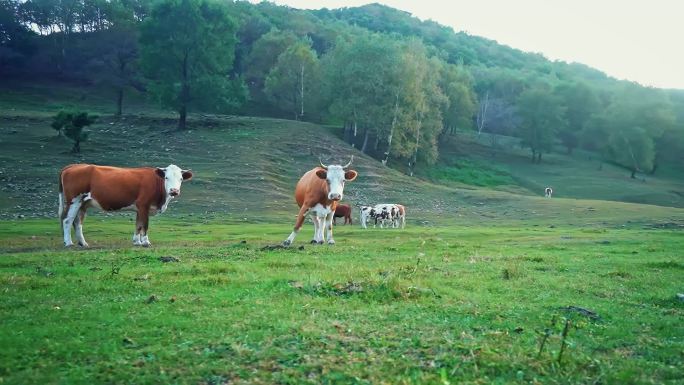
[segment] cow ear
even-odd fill
[[[157,168],[156,167],[155,172],[160,178],[165,178],[165,169],[161,168]]]
[[[321,179],[327,179],[327,171],[323,169],[319,169],[316,171],[316,175]]]
[[[183,180],[188,180],[192,179],[193,175],[192,171],[190,170],[183,170],[182,172],[182,176]]]
[[[349,170],[345,172],[345,180],[347,181],[351,181],[355,180],[358,174],[356,171],[352,170]]]

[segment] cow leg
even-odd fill
[[[86,214],[87,209],[87,205],[83,204],[76,217],[73,224],[78,244],[82,247],[89,247],[88,243],[85,240],[83,233],[83,224]]]
[[[301,228],[304,222],[305,216],[309,209],[309,206],[303,205],[300,209],[295,224],[294,228],[292,232],[289,236],[283,243],[284,246],[290,246],[294,240]]]
[[[66,214],[62,222],[64,241],[65,246],[68,247],[73,246],[71,235],[71,228],[79,213],[82,203],[82,196],[80,195],[73,198],[67,206],[66,210]]]
[[[313,244],[317,244],[322,242],[321,239],[321,234],[320,234],[322,226],[321,225],[321,221],[319,217],[318,217],[316,213],[315,213],[311,216],[314,227],[314,235],[312,241],[309,243]]]
[[[144,207],[138,206],[138,218],[136,226],[136,230],[138,231],[139,237],[139,242],[141,246],[146,247],[151,246],[147,233],[149,224],[149,209]]]
[[[324,231],[327,230],[327,240],[328,244],[332,245],[336,243],[335,242],[333,238],[333,213],[329,213],[325,219],[324,226]],[[324,238],[322,238],[323,242]]]

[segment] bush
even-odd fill
[[[53,117],[52,128],[58,131],[58,135],[64,134],[64,135],[75,143],[71,151],[75,153],[80,153],[80,143],[88,139],[89,132],[83,128],[95,123],[97,116],[88,114],[87,112],[77,111],[72,112],[60,111],[57,115]]]

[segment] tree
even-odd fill
[[[567,149],[568,154],[572,153],[573,149],[579,145],[580,138],[580,134],[585,124],[601,107],[598,97],[592,88],[583,82],[577,82],[558,85],[554,91],[565,109],[564,120],[568,123],[559,127],[558,137]]]
[[[222,111],[237,107],[244,102],[247,93],[241,78],[230,79],[229,74],[232,68],[236,41],[236,24],[228,14],[228,8],[224,3],[212,0],[164,0],[155,6],[141,28],[141,46],[142,66],[145,73],[151,80],[150,91],[155,95],[162,105],[175,109],[179,114],[178,128],[182,130],[186,128],[187,112],[193,108],[203,108]]]
[[[303,119],[305,112],[305,98],[307,103],[311,103],[311,92],[319,85],[320,77],[319,61],[315,53],[306,42],[299,41],[286,49],[279,57],[266,79],[264,91],[271,101],[282,109],[290,112],[295,120]]]
[[[627,167],[631,172],[631,178],[635,178],[635,173],[652,169],[655,157],[654,144],[652,138],[643,128],[636,126],[627,126],[622,128],[618,128],[612,131],[609,138],[609,143],[615,162]]]
[[[447,132],[454,133],[456,128],[471,128],[473,123],[473,118],[476,108],[476,98],[472,86],[472,80],[466,69],[462,66],[447,64],[443,66],[442,75],[440,81],[440,87],[443,92],[449,101],[449,106],[444,112],[444,126]]]
[[[537,163],[541,162],[542,156],[542,152],[551,150],[553,144],[555,132],[560,129],[566,123],[562,118],[564,110],[554,95],[546,87],[539,87],[524,91],[520,96],[518,102],[518,110],[522,120],[519,130],[519,134],[524,145],[530,148],[532,155],[532,161]]]
[[[255,100],[265,100],[264,89],[267,76],[276,64],[281,54],[294,44],[300,40],[295,34],[290,31],[281,31],[276,28],[275,27],[255,41],[246,60],[247,62],[245,73],[245,77],[249,86],[251,98]]]
[[[87,140],[90,132],[84,130],[84,128],[96,122],[97,116],[90,115],[86,112],[72,112],[60,111],[53,119],[51,126],[60,133],[63,132],[65,136],[74,142],[72,152],[76,153],[80,153],[80,143]]]
[[[97,51],[90,63],[90,67],[96,82],[105,84],[115,90],[116,98],[116,115],[121,117],[123,110],[124,94],[127,88],[132,87],[140,90],[144,89],[137,64],[139,53],[137,30],[126,27],[113,27],[102,33],[98,40]]]
[[[370,135],[382,135],[390,126],[398,90],[401,66],[401,56],[398,44],[388,37],[372,34],[363,34],[350,41],[340,40],[335,48],[324,57],[322,66],[325,70],[325,80],[329,110],[332,116],[345,121],[345,139],[355,146],[359,127],[364,130],[363,144],[361,146],[362,151],[367,151]]]
[[[426,47],[419,40],[409,40],[402,49],[403,53],[401,65],[402,71],[399,77],[402,81],[400,89],[399,106],[399,117],[395,132],[395,139],[392,143],[392,150],[398,157],[407,160],[409,175],[413,175],[414,166],[420,161],[430,164],[435,163],[438,157],[438,138],[444,127],[443,113],[449,106],[449,100],[439,86],[440,74],[445,63],[435,57],[428,58]]]

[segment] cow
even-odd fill
[[[369,219],[374,219],[376,214],[375,211],[374,207],[370,206],[361,206],[360,209],[360,221],[362,228],[366,229]]]
[[[393,215],[394,211],[393,209],[393,205],[383,204],[380,205],[376,205],[375,208],[376,213],[374,219],[375,219],[374,228],[379,222],[380,228],[384,228],[387,222],[393,223]]]
[[[352,224],[351,211],[351,207],[345,204],[341,204],[336,207],[335,212],[333,216],[333,224],[337,224],[335,222],[335,218],[342,217],[344,218],[344,222],[345,226],[348,222],[351,226]]]
[[[345,182],[355,180],[358,175],[356,171],[348,169],[354,159],[352,155],[350,162],[343,166],[337,165],[331,165],[327,166],[320,162],[320,166],[306,172],[297,183],[295,190],[295,200],[300,208],[293,231],[283,243],[286,247],[291,245],[301,228],[307,213],[311,210],[314,226],[314,236],[311,243],[320,244],[324,243],[326,230],[328,244],[334,244],[332,229],[332,222],[334,213],[339,201],[343,198],[343,193]]]
[[[405,206],[398,204],[393,205],[395,206],[396,211],[394,216],[394,220],[393,227],[397,229],[400,225],[402,229],[405,228]]]
[[[550,187],[546,187],[545,190],[545,197],[547,198],[551,198],[553,193],[553,189]]]
[[[149,215],[166,211],[171,200],[180,195],[181,182],[192,179],[193,173],[189,170],[183,170],[174,164],[164,168],[145,167],[141,168],[124,168],[86,164],[72,164],[63,168],[59,175],[59,216],[66,248],[72,245],[71,228],[73,224],[78,244],[83,247],[89,247],[83,236],[83,223],[88,208],[92,207],[107,211],[129,209],[137,211],[135,231],[133,237],[134,245],[147,247],[151,245],[148,236]]]

